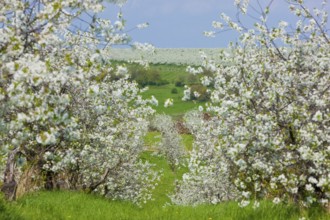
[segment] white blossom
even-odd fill
[[[171,98],[169,98],[165,100],[164,105],[165,108],[172,106],[173,106],[173,99]]]
[[[215,37],[215,32],[213,31],[205,31],[204,34],[204,36],[209,37]]]
[[[184,95],[182,99],[184,101],[190,100],[191,90],[191,88],[186,86],[185,85]]]
[[[104,9],[103,1],[88,0],[84,1],[35,1],[25,4],[18,0],[6,1],[6,7],[0,7],[1,24],[0,31],[0,146],[0,173],[6,172],[4,164],[9,163],[15,165],[15,161],[5,155],[19,153],[26,158],[27,167],[35,167],[31,162],[38,164],[38,169],[33,170],[35,181],[41,187],[48,181],[44,174],[51,170],[54,174],[52,181],[56,182],[61,177],[66,183],[68,188],[85,189],[97,192],[113,199],[129,200],[135,203],[142,203],[151,198],[151,191],[159,177],[148,162],[141,162],[138,157],[143,150],[143,140],[148,128],[148,119],[154,112],[147,100],[142,100],[138,86],[128,80],[126,67],[122,65],[117,66],[111,63],[112,52],[111,48],[116,44],[128,44],[128,35],[123,33],[125,22],[120,12],[116,21],[99,18],[97,14]],[[2,179],[4,185],[14,181],[20,185],[25,171],[21,166],[15,166],[13,179]],[[76,21],[86,20],[86,12],[97,13],[81,31]],[[78,181],[71,182],[72,169]],[[121,5],[125,1],[110,1]],[[35,190],[27,186],[26,191]],[[94,185],[100,181],[101,185]]]
[[[148,27],[149,25],[149,23],[147,22],[139,24],[137,26],[138,29],[143,29]]]
[[[281,202],[280,198],[277,197],[273,199],[273,203],[275,204],[279,204]]]
[[[227,175],[221,172],[224,187],[221,188],[221,195],[232,184],[239,193],[234,195],[245,206],[249,191],[254,197],[249,199],[258,200],[269,194],[274,203],[295,200],[301,205],[307,206],[322,199],[329,199],[329,157],[329,139],[330,135],[329,122],[329,91],[330,77],[328,65],[330,51],[329,32],[327,28],[327,12],[322,8],[313,11],[320,16],[314,16],[302,1],[296,1],[290,8],[298,20],[295,26],[283,21],[273,28],[268,24],[267,17],[271,10],[266,7],[261,10],[262,17],[252,30],[240,22],[235,22],[227,15],[220,14],[224,27],[237,31],[240,36],[238,42],[230,44],[230,53],[221,53],[219,62],[201,52],[202,68],[211,72],[206,78],[201,78],[203,84],[210,85],[209,92],[211,99],[205,110],[210,116],[209,123],[197,123],[195,118],[190,124],[193,128],[193,136],[198,141],[191,155],[192,159],[188,164],[190,180],[182,182],[177,195],[183,197],[183,193],[195,193],[196,197],[186,196],[192,204],[210,203],[217,192],[209,191],[203,195],[198,192],[205,190],[198,179],[194,179],[197,171],[206,178],[205,183],[214,182],[213,186],[220,182],[219,178],[212,176],[213,172],[206,169],[225,170],[232,180],[226,179]],[[242,14],[247,13],[248,1],[234,1]],[[191,92],[186,86],[183,96],[189,98]]]

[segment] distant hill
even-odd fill
[[[150,63],[159,64],[168,64],[191,65],[201,65],[203,60],[202,53],[204,53],[207,57],[215,60],[216,61],[220,60],[219,56],[222,49],[220,48],[157,48],[154,53],[144,52],[139,50],[123,48],[112,48],[112,55],[111,59],[119,61],[127,61],[144,60]]]

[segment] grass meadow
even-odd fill
[[[150,64],[150,68],[160,73],[161,78],[169,82],[169,84],[158,86],[148,86],[149,89],[142,94],[143,98],[149,98],[153,95],[158,101],[158,106],[154,107],[158,114],[166,114],[170,115],[175,118],[181,117],[185,113],[190,110],[197,109],[199,105],[204,105],[204,102],[192,101],[182,101],[184,86],[179,87],[175,85],[175,81],[176,82],[183,79],[186,84],[189,79],[189,75],[186,71],[186,66],[182,65],[170,64]],[[164,107],[165,100],[169,98],[173,99],[174,106]],[[172,89],[177,89],[177,93],[172,93]]]
[[[184,113],[190,110],[197,109],[199,105],[204,104],[202,103],[190,101],[182,101],[183,88],[181,87],[175,87],[174,84],[167,84],[169,85],[157,86],[149,86],[149,90],[148,90],[143,93],[143,97],[145,98],[149,98],[153,95],[158,101],[158,106],[154,107],[158,114],[167,114],[173,116],[174,118],[182,116]],[[165,100],[167,99],[169,98],[173,99],[174,106],[164,107]],[[178,92],[177,94],[170,93],[172,88],[177,88]]]

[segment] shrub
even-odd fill
[[[141,87],[144,87],[150,85],[154,85],[159,86],[168,84],[170,83],[166,80],[162,79],[160,74],[157,70],[147,69],[140,67],[132,67],[129,72],[131,76],[132,77],[130,77],[132,81],[136,81]]]
[[[184,85],[184,83],[180,81],[176,81],[175,84],[176,87],[183,87]]]
[[[196,84],[199,83],[199,77],[197,75],[189,74],[187,78],[187,84],[190,85]]]
[[[191,90],[190,99],[193,100],[204,101],[208,101],[210,98],[210,94],[208,92],[206,87],[200,84],[197,84],[190,86]]]
[[[178,87],[183,87],[185,84],[185,77],[181,76],[180,75],[179,80],[178,78],[175,82],[175,86]]]
[[[172,88],[171,93],[174,94],[178,94],[178,92],[177,88]]]

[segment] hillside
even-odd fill
[[[213,59],[216,61],[220,61],[219,55],[221,50],[224,50],[220,48],[157,48],[154,53],[146,52],[129,48],[112,48],[112,59],[119,61],[137,60],[142,59],[147,61],[151,63],[168,64],[191,65],[201,65],[203,58],[202,59],[203,53],[208,57]]]

